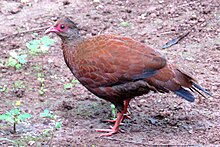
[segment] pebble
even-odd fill
[[[157,2],[160,4],[164,3],[164,0],[161,0]]]
[[[150,16],[152,18],[156,18],[157,16],[157,14],[155,13],[151,13]]]
[[[201,18],[197,21],[200,22],[204,22],[206,20],[203,18]]]

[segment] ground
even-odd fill
[[[173,0],[62,0],[30,0],[23,3],[19,0],[1,0],[0,5],[0,49],[0,89],[0,115],[16,107],[20,107],[21,112],[32,114],[32,118],[17,125],[17,134],[12,133],[12,124],[0,119],[0,146],[6,146],[19,144],[23,146],[44,146],[49,145],[48,141],[52,139],[51,146],[142,146],[167,144],[172,145],[196,145],[203,144],[215,145],[220,144],[220,79],[220,5],[219,0],[187,0],[183,1]],[[27,50],[26,43],[32,40],[43,38],[45,29],[27,32],[1,39],[3,37],[18,32],[51,26],[59,17],[68,16],[77,23],[81,30],[81,34],[86,37],[108,33],[128,36],[160,51],[171,63],[175,63],[179,68],[192,75],[204,88],[212,93],[213,97],[202,98],[198,96],[195,103],[190,103],[171,93],[166,94],[152,93],[133,99],[130,105],[132,119],[126,119],[121,127],[124,131],[109,137],[99,137],[100,133],[93,131],[97,128],[108,128],[111,124],[102,122],[103,119],[112,118],[110,103],[100,99],[89,92],[80,84],[74,81],[72,87],[65,89],[64,85],[75,79],[64,62],[60,45],[61,41],[56,35],[50,35],[55,41],[47,53],[40,53],[32,56]],[[55,136],[51,139],[51,132],[44,136],[45,130],[52,127],[53,120],[43,118],[39,116],[45,109],[49,109],[62,120],[62,127],[53,132]],[[19,53],[27,54],[27,63],[17,70],[13,67],[8,66],[8,59],[12,51]],[[177,44],[167,49],[162,49],[162,46],[172,39],[190,31],[190,33]],[[43,86],[39,79],[39,74],[43,75]],[[17,101],[21,101],[20,105],[14,106]],[[38,91],[43,87],[42,94]]]

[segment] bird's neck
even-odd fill
[[[71,36],[65,37],[61,37],[62,41],[62,48],[64,52],[69,52],[69,53],[73,52],[77,45],[77,44],[83,40],[83,36],[82,38],[81,36],[77,31],[77,33]]]
[[[75,35],[75,38],[61,38],[62,40],[62,47],[64,58],[65,61],[67,65],[73,74],[75,75],[75,65],[74,67],[75,63],[76,55],[77,51],[77,47],[80,43],[81,42],[83,41],[83,37],[79,36],[76,37]]]

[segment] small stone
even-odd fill
[[[189,20],[188,23],[193,24],[195,24],[199,21],[195,20]]]
[[[147,14],[148,13],[145,13],[141,14],[140,18],[144,20],[145,18],[146,20]]]
[[[69,5],[71,3],[67,0],[64,0],[63,3],[63,5]]]
[[[204,22],[206,20],[203,18],[201,18],[197,21],[200,22]]]
[[[164,0],[161,0],[157,2],[160,4],[164,3]]]
[[[157,14],[155,13],[151,13],[150,16],[152,18],[156,18],[157,16]]]
[[[27,143],[31,146],[33,146],[35,143],[35,141],[30,141]]]
[[[201,27],[204,27],[208,24],[205,22],[201,24]]]

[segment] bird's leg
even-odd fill
[[[111,129],[96,129],[97,132],[108,132],[104,134],[99,135],[101,136],[99,137],[104,136],[110,136],[118,132],[119,130],[119,126],[121,121],[122,121],[124,113],[124,111],[122,112],[118,112],[117,114],[117,118],[115,122],[114,127]]]
[[[125,114],[129,111],[128,110],[129,103],[131,99],[128,99],[124,101],[124,107],[123,111],[124,113],[123,118],[122,118],[120,123],[122,123],[122,122],[125,118],[130,119],[131,117],[127,114]],[[116,120],[106,119],[108,120],[103,120],[103,122],[107,122],[114,123],[116,122]]]
[[[119,131],[119,127],[121,123],[124,119],[125,118],[131,118],[127,115],[124,114],[126,114],[128,110],[127,111],[129,104],[129,103],[131,99],[128,99],[124,101],[124,108],[122,112],[118,112],[117,115],[117,116],[116,120],[109,120],[112,122],[114,121],[115,123],[113,128],[111,129],[96,129],[97,132],[109,132],[107,133],[99,135],[101,136],[110,136],[118,132]]]
[[[124,101],[124,115],[122,121],[126,118],[128,119],[132,118],[127,114],[125,114],[129,111],[128,110],[129,103],[131,99],[128,99]]]

